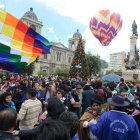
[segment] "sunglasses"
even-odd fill
[[[78,88],[76,89],[80,89],[82,88]]]

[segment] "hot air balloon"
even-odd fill
[[[121,18],[120,14],[118,13],[113,13],[111,14],[109,10],[102,10],[98,12],[97,16],[95,16],[92,18],[91,18],[89,26],[92,33],[101,43],[104,46],[108,46],[109,44],[118,33],[121,30],[123,21]]]

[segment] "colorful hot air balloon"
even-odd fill
[[[122,21],[121,17],[119,13],[113,13],[111,14],[109,10],[102,10],[100,11],[99,11],[96,17],[91,18],[89,26],[92,33],[101,43],[104,46],[108,46],[109,44],[112,40],[117,34],[121,29],[122,27],[123,19]]]

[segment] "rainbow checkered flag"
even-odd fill
[[[31,63],[36,60],[37,56],[50,53],[50,49],[52,45],[49,41],[39,34],[32,29],[16,18],[5,11],[1,9],[0,10],[0,68],[6,70],[16,73],[18,72]]]
[[[48,111],[45,111],[41,116],[41,120],[45,120],[48,115]]]

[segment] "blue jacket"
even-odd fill
[[[79,138],[77,134],[72,138],[70,139],[72,140],[79,140]]]
[[[91,101],[94,96],[94,94],[95,94],[93,90],[86,90],[82,92],[82,98],[83,96],[82,100],[83,114],[85,110],[85,109],[91,105]]]
[[[99,119],[96,125],[95,124],[91,124],[90,128],[93,134],[98,137],[99,140],[140,140],[140,133],[137,125],[133,118],[125,113],[126,112],[121,112],[113,110],[111,111],[104,113],[103,114]]]

